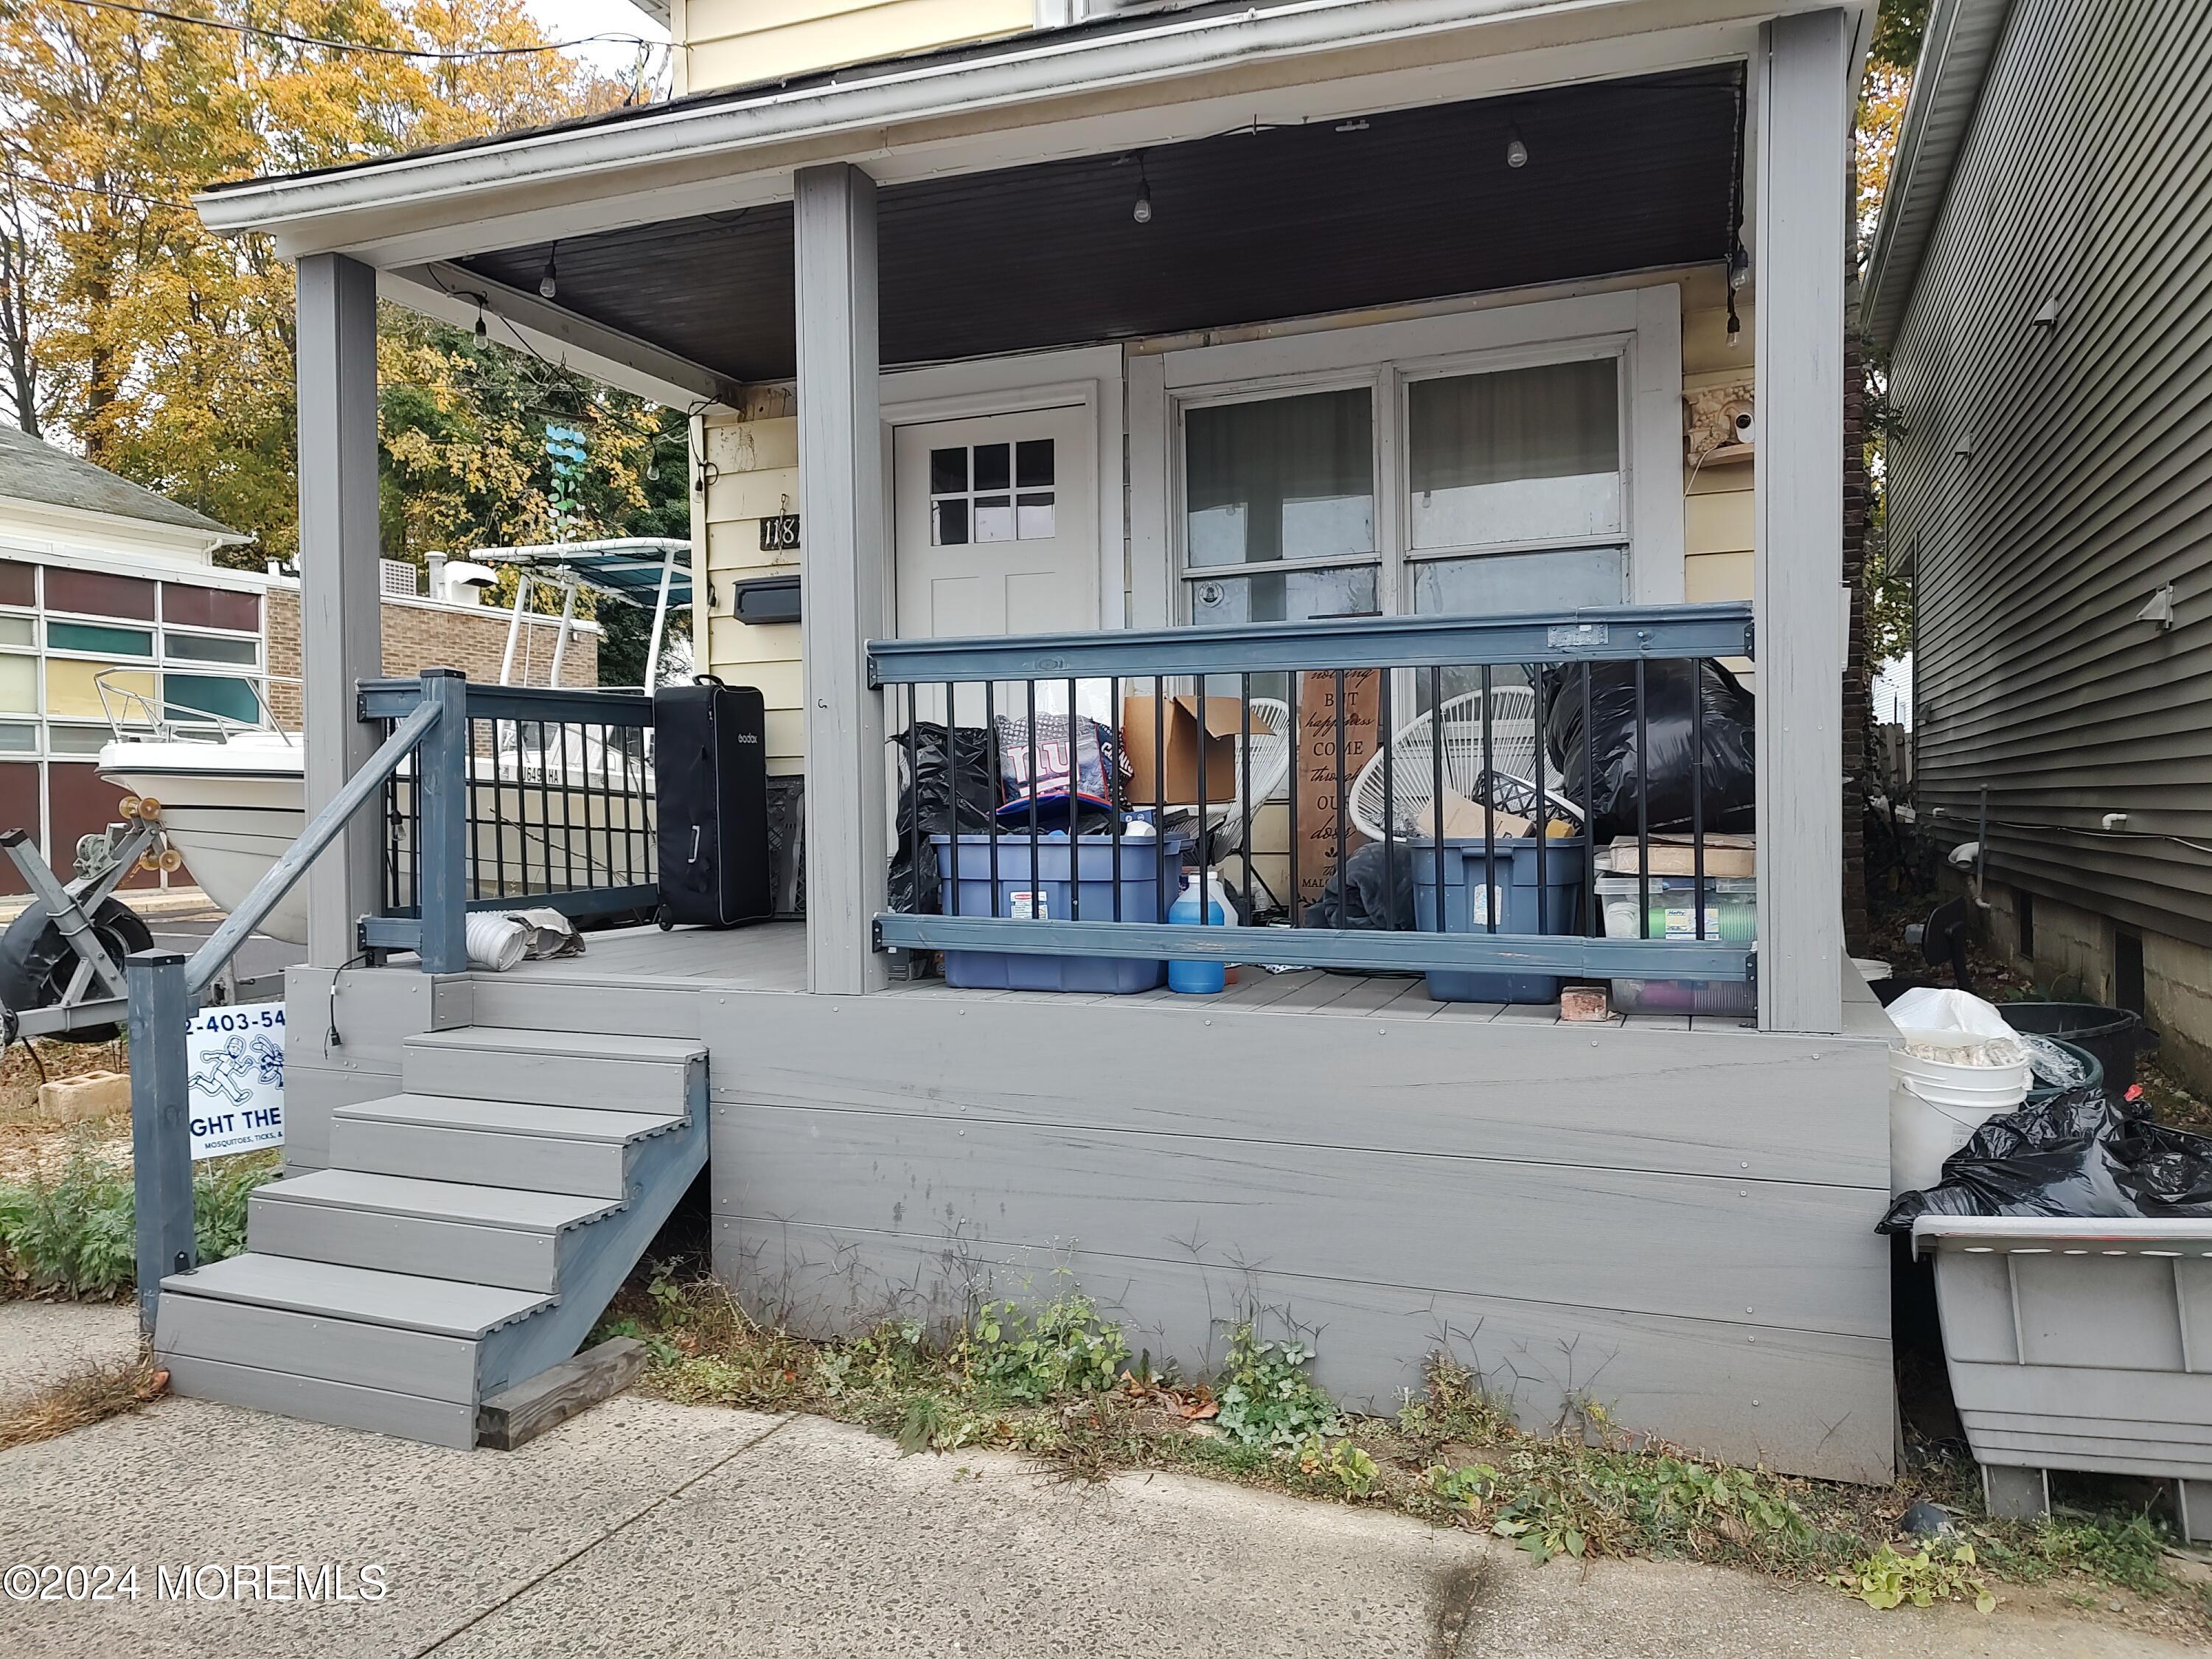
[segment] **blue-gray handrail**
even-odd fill
[[[1566,663],[1657,658],[1753,656],[1753,606],[1747,602],[1589,607],[1571,611],[1484,617],[1382,617],[1069,634],[869,641],[866,649],[871,686],[975,681],[1261,673],[1288,671]]]
[[[320,811],[230,916],[188,960],[181,952],[147,951],[127,958],[138,1300],[142,1328],[152,1332],[162,1277],[191,1269],[197,1257],[190,1153],[190,1109],[185,1028],[198,994],[362,808],[372,801],[410,752],[418,755],[427,867],[459,872],[464,852],[467,743],[466,682],[457,670],[432,669],[416,680],[411,706],[379,750]],[[466,968],[465,914],[457,884],[426,897],[421,924],[421,956],[426,972],[458,972]]]

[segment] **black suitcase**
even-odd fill
[[[755,688],[728,686],[713,676],[699,676],[695,685],[659,689],[653,697],[659,903],[655,920],[664,930],[678,923],[721,927],[773,915],[763,694]]]

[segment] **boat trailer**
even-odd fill
[[[167,844],[156,801],[127,796],[120,805],[126,821],[109,824],[104,836],[88,836],[79,842],[76,878],[65,884],[58,878],[25,830],[0,830],[0,846],[30,890],[34,900],[0,939],[0,1048],[26,1037],[48,1036],[70,1041],[104,1041],[128,1022],[127,989],[121,956],[111,945],[129,943],[128,933],[147,937],[143,923],[113,893],[134,868],[176,870],[182,861]],[[222,1006],[269,991],[269,980],[281,984],[281,975],[242,984],[228,966],[209,988],[209,1003]],[[59,967],[74,957],[66,982],[58,980]],[[52,945],[47,935],[58,933],[68,956]],[[129,917],[128,928],[118,927],[120,917]]]

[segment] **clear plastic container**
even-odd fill
[[[1756,1012],[1756,988],[1749,981],[1614,979],[1612,1002],[1618,1012],[1751,1015]],[[1751,945],[1756,941],[1756,878],[1707,877],[1704,884],[1705,938]],[[1694,877],[1654,875],[1649,878],[1649,938],[1676,940],[1698,938],[1697,888]],[[1632,939],[1644,936],[1638,926],[1641,880],[1636,875],[1600,875],[1595,883],[1607,938]]]

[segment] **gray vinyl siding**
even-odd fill
[[[2212,856],[2169,837],[2212,843],[2212,9],[2198,0],[2018,0],[2012,9],[1892,356],[1891,396],[1903,428],[1888,445],[1891,545],[1917,558],[1915,716],[1920,802],[1948,840],[1971,838],[1983,787],[1988,787],[1993,871],[2138,926],[2212,945]],[[2176,626],[2162,634],[2135,613],[2165,582],[2175,585]],[[2103,814],[2128,813],[2129,839],[2097,833]],[[2049,300],[2059,307],[2055,330],[2031,321]]]

